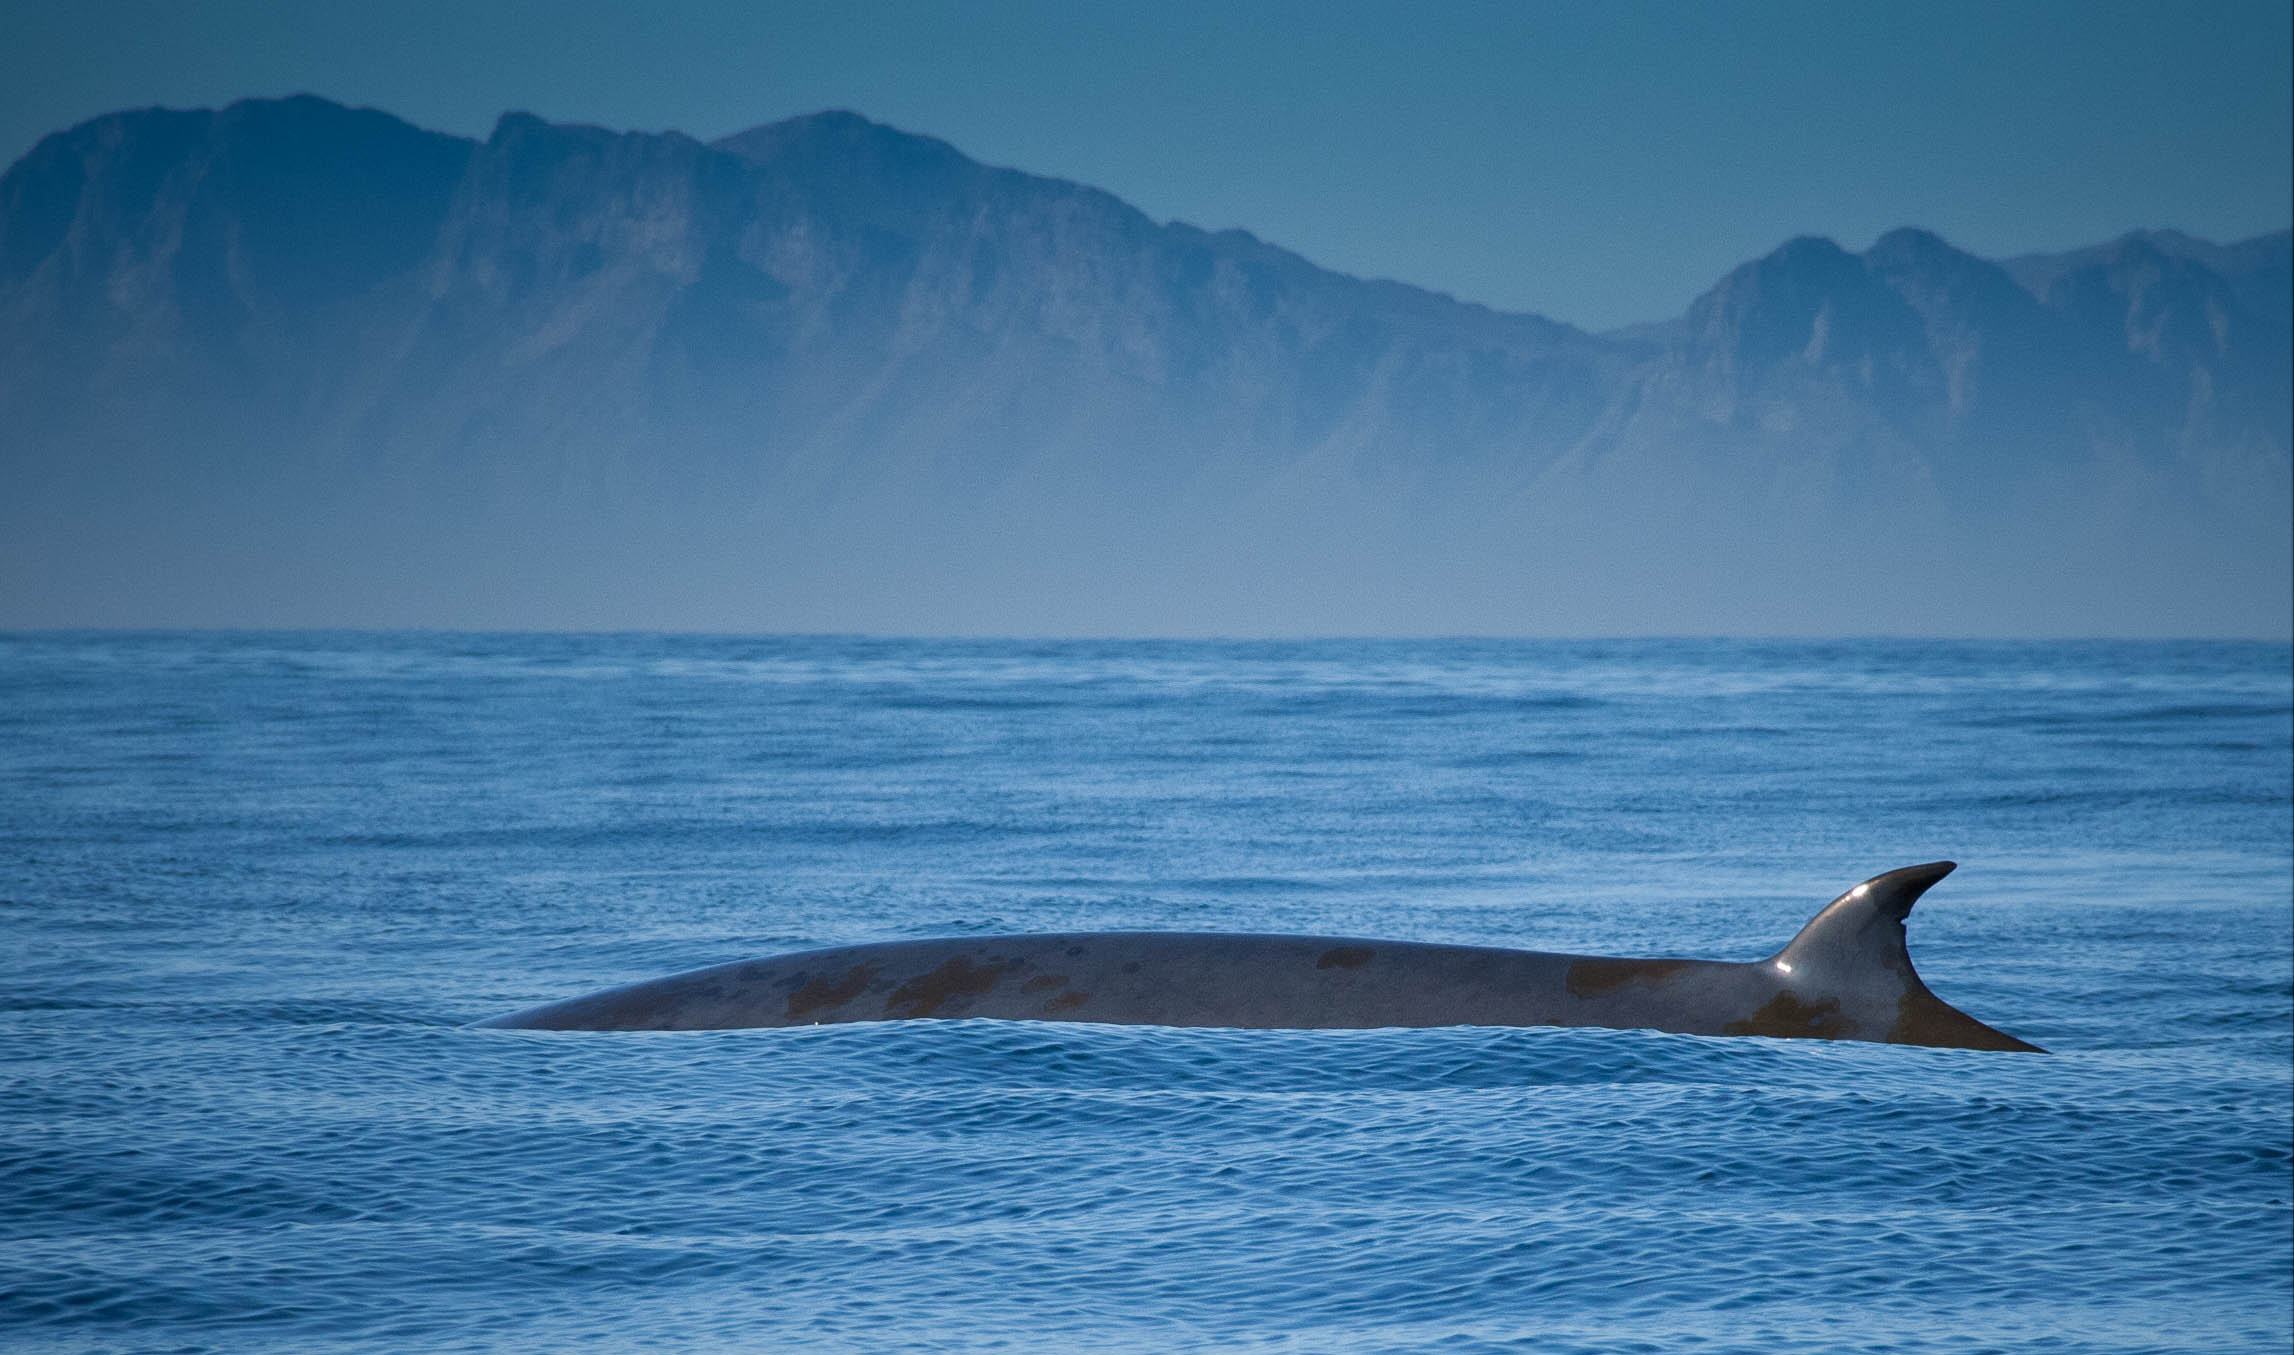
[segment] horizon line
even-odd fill
[[[2039,645],[2050,644],[2236,644],[2294,646],[2294,635],[2022,634],[1892,632],[1630,632],[1606,633],[1437,632],[1367,633],[1319,632],[1249,634],[1221,632],[1050,632],[731,630],[708,628],[598,628],[410,626],[116,625],[94,623],[75,625],[19,626],[0,624],[0,638],[86,636],[316,636],[644,638],[938,642],[1123,644],[1127,643],[1252,644],[1277,643],[1907,643]]]

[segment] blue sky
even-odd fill
[[[1797,233],[1825,233],[1856,249],[1893,225],[1922,224],[1977,252],[2000,254],[2084,244],[2136,226],[2171,225],[2223,240],[2286,226],[2294,210],[2287,3],[1588,4],[768,4],[414,3],[355,5],[10,2],[0,8],[0,156],[12,161],[43,133],[121,106],[202,105],[300,91],[381,107],[428,126],[479,135],[508,107],[559,119],[715,136],[792,114],[839,106],[948,139],[980,159],[1099,184],[1162,218],[1246,228],[1330,266],[1599,327],[1671,315],[1727,268]]]

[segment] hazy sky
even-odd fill
[[[706,138],[820,107],[844,107],[950,140],[977,158],[1104,186],[1158,217],[1246,228],[1324,264],[1599,327],[1671,315],[1727,268],[1797,233],[1825,233],[1856,249],[1895,224],[1924,225],[1991,255],[2088,243],[2136,226],[2171,225],[2223,240],[2285,226],[2294,212],[2287,0],[2251,3],[1513,4],[646,3],[103,3],[9,0],[0,5],[0,155],[11,162],[44,133],[122,106],[195,106],[300,91],[387,109],[423,125],[478,135],[507,107],[616,127],[684,130]]]

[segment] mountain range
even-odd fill
[[[196,111],[122,111],[49,136],[0,177],[0,624],[429,626],[997,633],[1525,633],[2288,634],[2294,426],[2294,250],[2286,231],[2225,245],[2154,229],[2069,252],[1988,261],[1917,229],[1893,230],[1861,253],[1809,236],[1735,268],[1673,321],[1604,333],[1323,269],[1245,232],[1157,222],[1098,189],[977,163],[943,142],[832,111],[708,141],[505,117],[480,141],[302,95]]]

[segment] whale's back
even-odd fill
[[[700,1030],[928,1019],[977,1018],[1211,1027],[1314,1029],[1471,1025],[1642,1028],[1689,1034],[1828,1038],[2002,1049],[2034,1049],[1941,1003],[1921,982],[1904,947],[1904,920],[1917,897],[1954,867],[1946,861],[1878,876],[1835,899],[1777,955],[1751,963],[1669,958],[1630,959],[1360,938],[1218,933],[1126,932],[947,937],[831,948],[714,966],[543,1006],[481,1023],[499,1029]]]

